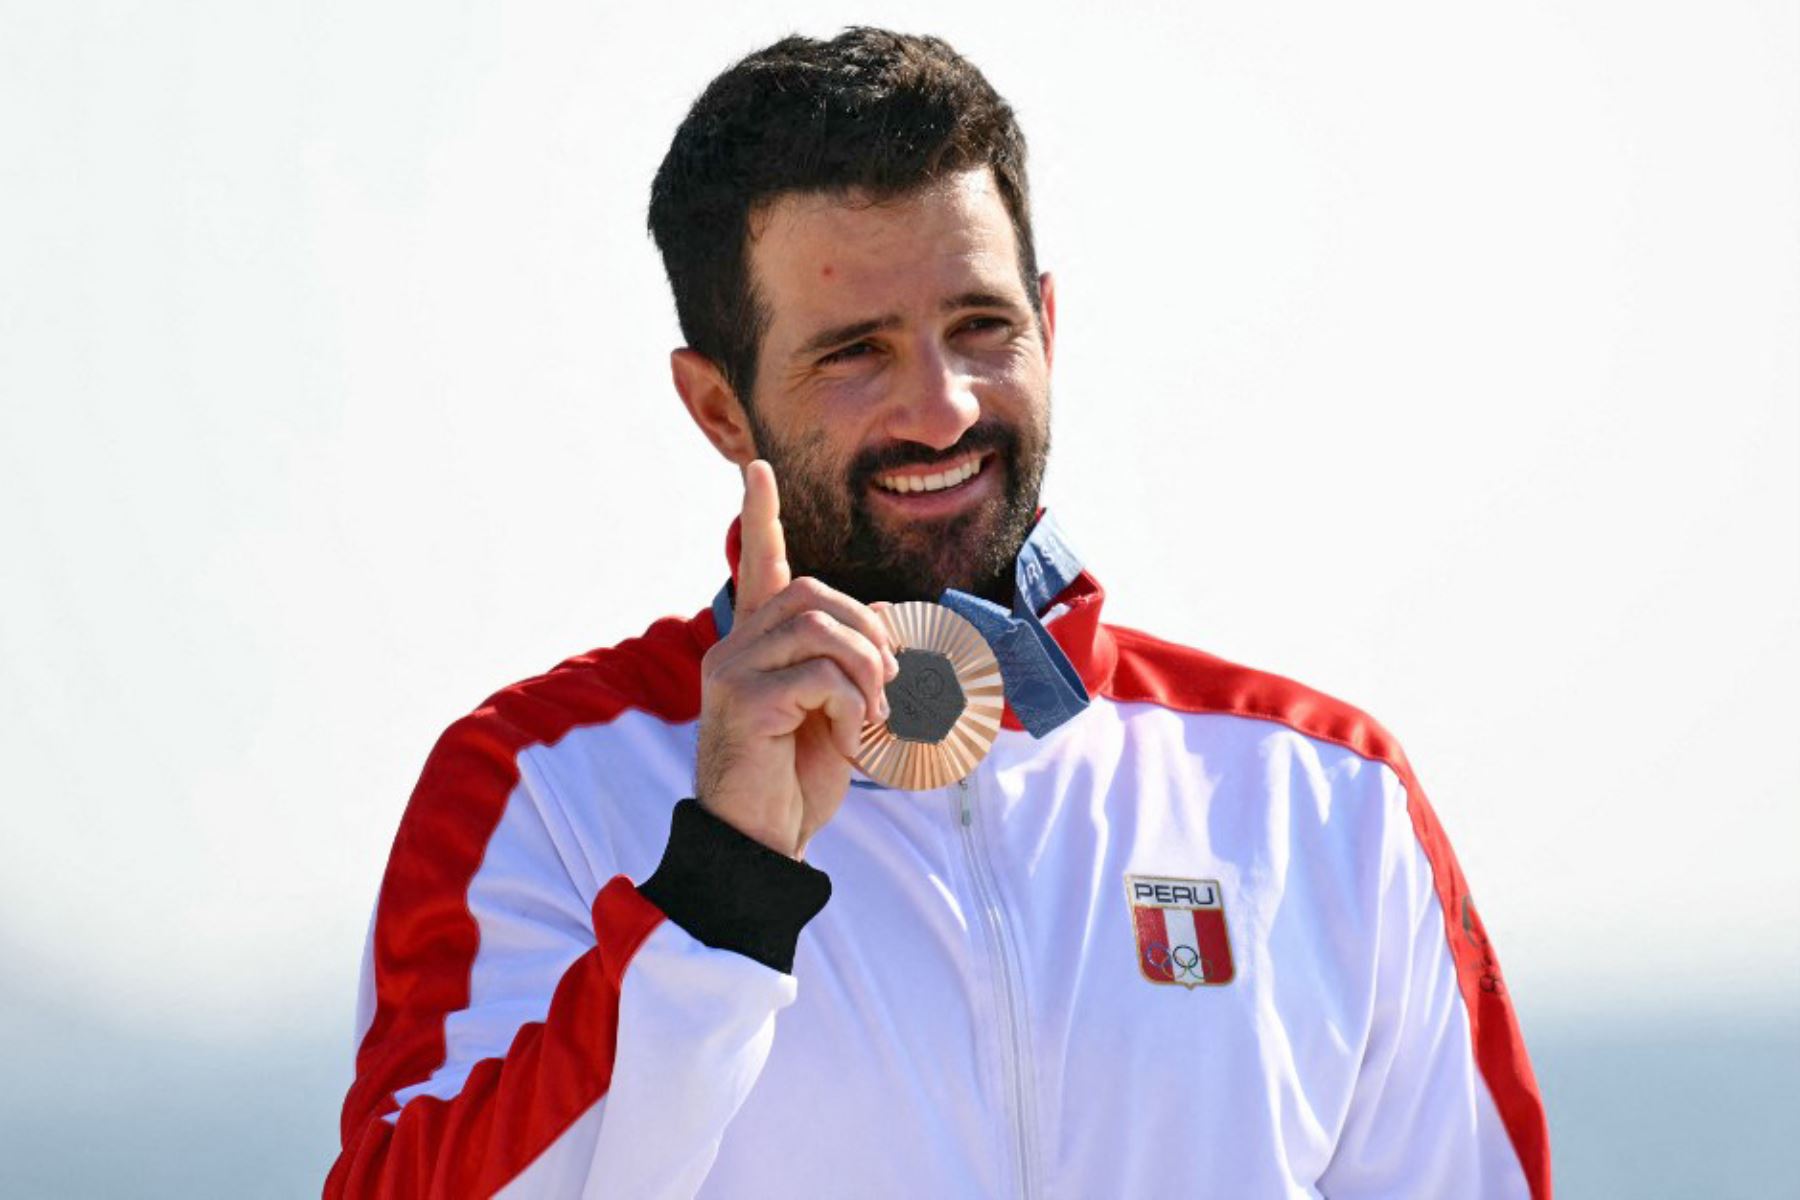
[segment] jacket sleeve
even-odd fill
[[[830,895],[824,874],[766,850],[685,802],[678,806],[661,867],[639,886],[623,875],[584,890],[556,806],[520,775],[516,746],[480,723],[448,732],[433,753],[396,838],[370,934],[356,1075],[343,1107],[341,1152],[323,1188],[326,1198],[589,1196],[691,1197],[712,1165],[721,1137],[767,1061],[777,1012],[796,998],[790,967],[798,932]]]
[[[1373,1023],[1337,1149],[1318,1186],[1332,1200],[1371,1200],[1401,1196],[1549,1200],[1551,1193],[1547,1127],[1541,1099],[1497,962],[1446,836],[1415,781],[1406,778],[1404,817],[1392,823],[1384,854]]]

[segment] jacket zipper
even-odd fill
[[[980,825],[975,821],[973,805],[979,797],[979,788],[971,785],[976,775],[957,782],[960,830],[999,983],[999,999],[1005,1025],[1001,1042],[1003,1069],[1011,1093],[1015,1156],[1019,1194],[1027,1200],[1039,1194],[1033,1176],[1032,1132],[1035,1126],[1031,1090],[1026,1078],[1030,1060],[1027,1053],[1026,1026],[1021,986],[1022,973],[998,898],[998,885],[993,875]]]

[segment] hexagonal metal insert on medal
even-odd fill
[[[966,707],[966,700],[950,658],[934,651],[903,649],[896,653],[899,669],[894,679],[884,686],[891,713],[886,725],[893,735],[901,740],[931,744],[939,743],[949,734]]]

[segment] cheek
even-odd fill
[[[893,386],[892,372],[879,363],[820,376],[808,390],[808,402],[821,419],[853,420],[858,414],[872,410],[884,401]]]
[[[1011,424],[1042,424],[1047,409],[1048,377],[1041,358],[1025,353],[999,356],[986,363],[976,385],[985,413]]]
[[[831,503],[830,493],[840,492],[855,456],[864,443],[856,440],[861,425],[845,420],[842,411],[834,412],[830,403],[797,405],[782,413],[782,424],[776,436],[785,458],[787,468],[808,490],[826,495],[814,495],[813,503]]]

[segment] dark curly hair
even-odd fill
[[[938,37],[904,35],[871,27],[850,27],[829,42],[792,35],[745,57],[710,83],[683,120],[652,184],[648,223],[669,277],[682,334],[688,345],[714,362],[746,406],[754,387],[759,343],[770,318],[749,273],[748,225],[751,213],[786,192],[864,193],[877,201],[902,196],[946,175],[985,165],[991,170],[1017,236],[1022,281],[1033,311],[1042,314],[1029,210],[1025,142],[1011,109],[973,65]]]

